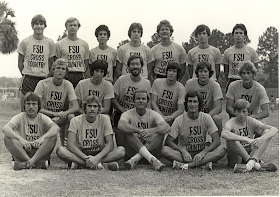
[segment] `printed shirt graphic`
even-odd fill
[[[115,94],[119,96],[118,101],[121,106],[126,110],[134,108],[134,104],[133,97],[134,92],[138,89],[142,90],[146,90],[149,94],[151,87],[149,79],[141,78],[141,80],[137,82],[132,81],[130,75],[121,75],[117,80],[114,85],[114,88]]]
[[[154,70],[155,74],[160,74],[158,75],[166,76],[166,69],[169,62],[175,62],[179,64],[180,65],[186,62],[187,56],[186,52],[183,47],[174,42],[172,42],[170,46],[166,47],[162,46],[161,43],[160,43],[156,45],[151,49],[155,59],[155,66]]]
[[[49,117],[41,113],[37,113],[39,114],[33,119],[28,118],[25,112],[21,112],[21,113],[13,117],[10,121],[13,125],[14,126],[13,130],[18,133],[21,137],[31,142],[36,140],[38,139],[46,133],[51,128],[52,124],[55,124]]]
[[[240,65],[240,63],[246,61],[250,61],[253,63],[257,63],[260,61],[258,57],[258,55],[254,49],[246,45],[242,48],[237,48],[234,46],[231,47],[225,50],[224,54],[223,61],[224,64],[229,65],[229,74],[228,78],[232,78],[239,79],[241,78],[238,73],[238,69]]]
[[[185,87],[186,91],[186,93],[190,91],[191,90],[193,90],[201,93],[203,100],[203,106],[201,111],[207,113],[214,109],[215,105],[214,102],[218,100],[223,99],[223,96],[221,88],[219,84],[215,81],[211,79],[209,79],[209,81],[207,85],[202,86],[198,83],[198,79],[197,78],[193,78],[193,79],[188,80]]]
[[[164,120],[160,114],[153,110],[147,108],[146,111],[146,113],[142,116],[141,116],[136,112],[136,108],[134,108],[122,113],[120,120],[122,120],[128,123],[137,128],[146,129],[153,128],[158,126],[160,122],[164,121]],[[140,138],[140,135],[139,135],[135,133],[133,134],[137,136]]]
[[[110,120],[108,116],[102,114],[98,114],[95,121],[93,123],[89,123],[86,119],[84,114],[83,114],[71,119],[69,129],[69,131],[75,133],[76,135],[76,139],[78,143],[78,147],[92,151],[100,151],[104,148],[105,144],[105,137],[111,135],[113,135],[113,131],[112,129]]]
[[[154,62],[154,58],[150,48],[142,44],[138,47],[134,47],[129,44],[131,43],[126,43],[126,44],[120,47],[117,51],[117,60],[121,63],[123,64],[122,69],[122,75],[125,75],[130,73],[129,68],[128,70],[127,64],[129,57],[134,54],[140,55],[143,59],[144,64],[142,69],[141,72],[141,77],[148,78],[148,73],[147,64],[152,62],[153,60]]]
[[[207,114],[202,112],[199,112],[199,117],[195,120],[189,118],[186,111],[185,113],[176,118],[174,122],[171,127],[171,132],[168,134],[175,139],[178,137],[178,146],[182,147],[186,147],[186,150],[190,152],[201,151],[205,148],[206,136],[207,131],[209,135],[213,134],[214,132],[219,131],[210,115]]]
[[[211,78],[214,80],[217,80],[216,75],[216,70],[215,65],[218,64],[220,64],[219,65],[223,63],[223,61],[221,53],[219,49],[210,45],[209,46],[209,47],[205,49],[202,49],[197,46],[193,48],[188,52],[187,59],[187,63],[191,65],[193,65],[193,73],[192,77],[195,78],[197,77],[195,73],[196,67],[198,63],[203,62],[209,62],[211,65],[212,69],[214,72],[214,73]]]
[[[21,41],[17,51],[18,51],[18,53],[24,56],[24,67],[21,74],[28,75],[42,77],[47,77],[48,73],[49,75],[49,70],[48,59],[55,56],[56,54],[54,41],[47,37],[45,37],[41,40],[34,39],[33,35],[28,37]]]
[[[263,123],[253,118],[248,116],[246,121],[242,124],[237,122],[236,117],[230,119],[225,125],[225,129],[227,129],[231,132],[241,136],[247,137],[251,139],[255,138],[254,137],[254,134],[257,133],[262,134],[258,132],[260,131],[259,130],[263,125]],[[245,147],[251,147],[249,146],[251,145],[246,142],[241,142],[241,144]]]
[[[157,105],[164,116],[167,116],[173,114],[178,108],[178,104],[183,104],[184,102],[185,93],[185,89],[183,85],[179,82],[178,81],[173,85],[168,85],[166,81],[168,80],[165,78],[159,78],[154,81],[150,93],[155,95],[158,97],[157,101]]]
[[[108,63],[108,67],[107,74],[104,79],[108,81],[113,82],[113,68],[116,64],[115,63],[116,59],[117,51],[111,47],[106,48],[108,49],[102,50],[99,47],[99,46],[96,47],[90,50],[89,55],[89,62],[91,65],[94,61],[99,60],[104,60]]]
[[[36,87],[34,92],[38,94],[38,96],[42,99],[42,103],[44,103],[44,107],[45,109],[50,111],[57,112],[62,111],[63,107],[67,98],[69,102],[70,102],[76,99],[77,99],[74,90],[72,83],[67,80],[63,80],[62,84],[59,86],[54,85],[53,82],[53,77],[42,80],[40,81],[39,81]]]
[[[81,80],[77,85],[75,89],[75,92],[78,100],[79,99],[83,103],[88,96],[93,95],[97,96],[101,101],[102,102],[106,99],[110,99],[114,98],[114,94],[113,85],[109,82],[103,79],[102,78],[102,82],[98,85],[94,85],[91,81],[91,77],[87,79]]]
[[[248,110],[249,111],[249,115],[253,114],[257,114],[259,110],[259,107],[262,105],[270,102],[264,87],[262,85],[255,81],[253,81],[253,86],[249,89],[244,88],[243,86],[243,82],[242,80],[238,80],[231,83],[230,84],[228,88],[228,90],[226,94],[226,97],[233,100],[235,102],[239,99],[243,99],[247,100],[250,104],[250,106]]]
[[[75,41],[70,40],[66,37],[56,43],[56,53],[57,58],[63,58],[67,60],[68,62],[68,66],[69,72],[85,72],[85,67],[84,60],[90,59],[89,58],[89,47],[86,41],[79,39]]]

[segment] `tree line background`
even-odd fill
[[[263,34],[259,36],[258,46],[256,50],[258,54],[261,61],[259,65],[258,73],[255,79],[267,88],[278,88],[278,54],[279,50],[278,37],[278,30],[274,27],[270,25]],[[15,12],[10,8],[6,2],[0,2],[0,52],[4,54],[8,54],[13,52],[17,49],[19,41],[15,24],[11,19],[15,16]],[[234,41],[231,32],[226,34],[217,29],[213,29],[210,36],[209,40],[209,44],[217,48],[221,51],[222,55],[227,48],[234,45]],[[0,87],[16,87],[20,81],[13,78],[1,77],[0,80]],[[182,45],[187,52],[198,44],[193,32],[190,37],[189,41],[181,43]],[[151,48],[160,42],[159,34],[155,33],[151,36],[151,40],[146,44]],[[223,89],[226,84],[226,79],[224,73],[225,72],[221,72],[219,81]],[[127,39],[119,42],[117,48],[130,41]],[[57,41],[67,36],[67,31],[64,31],[62,35],[58,37]],[[250,43],[249,37],[247,37],[246,44]],[[174,36],[170,39],[174,40]]]

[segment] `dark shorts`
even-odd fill
[[[79,81],[85,79],[84,73],[80,72],[68,72],[65,77],[65,79],[66,79],[72,83],[74,88],[76,87]]]
[[[84,154],[89,155],[95,156],[96,155],[102,151],[94,151],[87,148],[80,148],[80,149]]]
[[[241,79],[231,78],[229,78],[227,82],[226,88],[226,92],[227,94],[228,87],[231,82],[236,81]]]
[[[20,88],[21,92],[25,95],[28,92],[34,92],[35,89],[38,82],[41,80],[46,79],[43,77],[39,77],[27,75],[23,75],[22,80],[21,86]]]
[[[156,78],[166,78],[166,76],[164,75],[156,74]]]

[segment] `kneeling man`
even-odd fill
[[[69,164],[70,169],[84,168],[95,169],[101,169],[118,170],[119,166],[117,162],[114,162],[124,157],[125,153],[125,149],[120,146],[114,149],[113,144],[113,132],[110,120],[108,116],[100,113],[102,109],[101,102],[98,97],[91,95],[84,100],[83,109],[85,113],[71,119],[69,128],[68,133],[68,139],[67,148],[62,146],[57,149],[57,154],[59,158],[65,161]]]
[[[171,131],[167,137],[166,142],[166,146],[163,147],[162,152],[162,156],[166,157],[168,160],[173,161],[173,168],[178,169],[187,169],[206,165],[207,169],[212,169],[212,163],[221,159],[226,153],[225,148],[219,145],[221,144],[218,129],[210,115],[200,111],[203,105],[203,101],[201,95],[195,91],[191,90],[186,94],[185,101],[185,108],[186,112],[176,118],[174,122],[171,127]],[[211,146],[206,146],[206,135],[207,133],[211,136],[212,140]],[[178,145],[173,141],[178,137]]]
[[[276,164],[268,164],[259,161],[261,156],[267,148],[273,136],[278,132],[277,128],[264,124],[258,120],[248,115],[250,106],[250,103],[244,99],[240,99],[235,102],[234,107],[234,112],[236,117],[232,118],[226,123],[225,127],[222,132],[222,137],[226,139],[228,164],[230,167],[234,167],[234,173],[242,173],[250,171],[253,169],[264,171],[276,171],[277,169]],[[260,137],[254,138],[257,133]]]
[[[40,99],[37,94],[32,92],[28,92],[25,96],[23,101],[24,105],[24,111],[17,115],[12,118],[3,128],[4,138],[4,142],[8,150],[12,155],[14,160],[12,164],[14,170],[19,170],[32,168],[43,169],[47,169],[49,163],[48,161],[53,150],[56,144],[57,139],[57,135],[60,129],[49,117],[39,112],[41,107],[41,103]]]

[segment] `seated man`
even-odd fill
[[[41,107],[40,98],[36,94],[32,92],[28,92],[24,98],[24,111],[17,115],[12,118],[3,128],[5,146],[12,155],[14,160],[12,164],[14,170],[28,169],[31,168],[47,169],[49,164],[47,160],[49,159],[52,152],[56,144],[57,139],[57,135],[59,131],[59,127],[47,116],[41,113],[38,113]]]
[[[40,81],[37,85],[34,92],[38,94],[38,95],[42,100],[42,104],[40,112],[48,116],[53,119],[57,125],[61,127],[60,133],[61,146],[62,144],[63,146],[65,138],[67,132],[70,120],[74,115],[75,112],[78,111],[79,107],[72,83],[69,81],[64,79],[68,69],[67,65],[67,61],[63,59],[57,59],[53,66],[53,70],[54,76]],[[65,103],[67,106],[69,101],[69,106],[67,110],[65,110]]]
[[[226,139],[227,152],[228,164],[230,167],[234,167],[234,172],[237,173],[241,172],[242,173],[250,171],[254,168],[257,170],[276,171],[277,169],[276,165],[272,164],[265,164],[259,161],[261,156],[267,148],[273,136],[278,132],[277,128],[267,125],[247,115],[250,107],[250,103],[244,99],[240,99],[235,102],[234,107],[234,112],[236,116],[228,121],[225,126],[222,132],[222,137]],[[254,139],[254,135],[258,133],[260,137]],[[242,162],[245,164],[240,164]]]
[[[175,119],[174,123],[172,124],[171,131],[167,137],[166,142],[166,146],[163,147],[161,154],[169,160],[173,162],[173,168],[178,169],[188,169],[207,164],[206,167],[211,170],[212,168],[212,163],[221,159],[226,153],[225,147],[220,146],[220,138],[218,133],[218,129],[210,115],[200,111],[203,105],[203,101],[200,93],[191,90],[186,94],[185,101],[185,108],[186,112]],[[212,137],[212,143],[208,146],[206,146],[206,135],[207,133]],[[173,141],[178,137],[178,145]]]
[[[124,163],[126,169],[133,169],[139,160],[143,157],[149,161],[154,167],[156,171],[161,171],[165,165],[158,160],[154,155],[159,153],[162,147],[163,140],[165,134],[169,131],[170,127],[158,113],[152,110],[147,108],[147,104],[149,100],[149,93],[145,90],[136,90],[133,96],[134,104],[135,108],[128,110],[122,114],[118,124],[118,129],[126,134],[126,139],[124,140],[124,144],[126,151],[126,158],[131,158]]]
[[[68,133],[68,139],[67,148],[62,146],[57,149],[57,153],[58,157],[66,162],[71,165],[70,169],[76,169],[79,167],[83,168],[96,169],[101,169],[118,170],[119,166],[117,162],[114,162],[124,157],[125,153],[124,148],[120,146],[114,149],[113,148],[113,133],[109,117],[103,114],[100,114],[102,106],[101,105],[101,101],[95,96],[91,95],[85,99],[83,106],[85,113],[76,117],[71,119]]]

